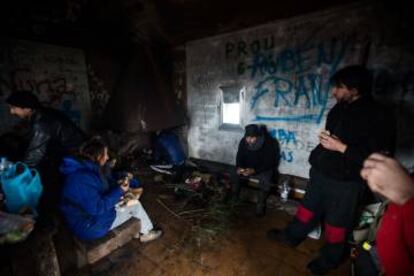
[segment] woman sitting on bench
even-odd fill
[[[139,184],[138,180],[129,181],[126,179],[118,183],[104,176],[102,169],[108,160],[108,148],[105,142],[99,137],[93,137],[82,145],[79,151],[79,157],[65,157],[60,167],[60,171],[64,174],[65,178],[60,206],[60,208],[71,231],[81,240],[92,240],[100,238],[104,236],[111,230],[124,223],[132,217],[139,219],[141,223],[141,233],[136,233],[135,238],[139,238],[141,242],[147,242],[156,239],[161,236],[162,230],[153,230],[153,225],[142,205],[138,200],[134,200],[133,204],[126,204],[121,208],[119,204],[130,188],[136,188]]]

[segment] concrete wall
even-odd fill
[[[238,144],[243,135],[242,128],[234,130],[220,129],[221,86],[237,85],[243,91],[241,96],[242,108],[242,127],[250,123],[266,124],[272,135],[278,139],[281,145],[282,156],[280,172],[307,178],[309,166],[307,160],[310,152],[318,143],[317,134],[324,126],[327,113],[335,102],[331,95],[328,83],[329,77],[337,70],[347,65],[365,62],[378,76],[388,76],[376,82],[375,93],[380,98],[399,107],[399,156],[407,166],[413,166],[413,132],[408,130],[406,124],[413,116],[409,111],[413,103],[413,81],[411,77],[413,70],[413,57],[411,41],[405,36],[409,30],[401,27],[404,23],[399,15],[391,15],[387,9],[381,6],[364,4],[344,7],[281,21],[237,32],[190,42],[186,45],[188,109],[190,121],[188,140],[190,156],[228,164],[234,164]]]
[[[26,41],[0,39],[0,133],[10,129],[9,128],[16,123],[16,119],[10,115],[5,100],[11,92],[18,90],[29,90],[36,94],[45,106],[49,106],[63,110],[69,117],[83,128],[88,128],[91,114],[91,109],[84,53],[82,50]]]
[[[133,45],[130,52],[127,52],[128,59],[122,68],[122,72],[116,84],[109,100],[104,114],[104,118],[109,128],[116,131],[137,132],[149,132],[179,126],[185,124],[185,115],[183,109],[176,100],[176,98],[172,90],[171,79],[169,68],[171,62],[163,47],[154,47],[149,43],[142,43]]]

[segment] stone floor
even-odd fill
[[[134,240],[91,267],[87,267],[81,271],[67,271],[66,275],[120,275],[124,276],[131,275],[178,275],[182,276],[211,275],[310,275],[305,266],[317,253],[322,241],[309,239],[295,249],[288,248],[266,239],[266,232],[269,228],[285,226],[291,218],[285,211],[270,209],[264,218],[255,218],[254,213],[254,205],[247,203],[242,206],[234,226],[227,230],[227,234],[215,239],[215,246],[211,248],[194,249],[186,244],[183,239],[189,228],[188,223],[170,213],[156,201],[157,196],[169,193],[161,186],[164,184],[150,184],[145,187],[146,192],[141,200],[153,220],[165,233],[159,240],[146,244],[142,244],[138,241]],[[328,275],[350,275],[350,266],[348,260],[336,270]]]

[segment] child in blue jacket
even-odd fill
[[[115,228],[128,220],[132,217],[138,218],[141,222],[141,233],[136,233],[136,238],[140,238],[141,243],[156,239],[162,235],[161,230],[154,230],[153,225],[145,210],[139,201],[135,204],[124,208],[118,208],[117,206],[124,194],[129,188],[129,184],[120,185],[115,182],[115,185],[111,185],[114,181],[104,176],[102,169],[108,160],[108,148],[104,141],[99,137],[93,137],[82,145],[80,149],[80,158],[70,157],[65,157],[59,170],[64,174],[65,178],[60,206],[63,215],[71,231],[79,238],[83,240],[91,240],[100,238],[106,235],[111,229]],[[131,188],[138,187],[139,181],[131,181]]]

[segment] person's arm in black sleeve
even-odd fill
[[[271,170],[275,170],[277,167],[279,155],[278,157],[278,149],[276,143],[276,141],[268,140],[265,145],[265,149],[263,152],[263,156],[262,156],[260,164],[259,163],[256,169],[255,167],[255,173],[257,174],[266,171]]]
[[[373,145],[376,141],[371,139],[366,139],[362,140],[361,138],[361,142],[357,144],[348,144],[344,153],[345,158],[345,162],[348,163],[348,162],[353,163],[359,166],[362,166],[363,162],[369,155],[371,153],[376,151],[372,149],[377,148],[377,147]]]
[[[41,125],[34,125],[32,132],[32,137],[28,147],[23,161],[30,167],[34,167],[38,165],[45,155],[48,145],[50,141],[51,137],[48,131]]]
[[[325,125],[325,130],[332,132],[334,131],[334,127],[335,123],[339,118],[340,114],[339,115],[340,108],[338,104],[336,104],[328,113]],[[323,153],[324,149],[319,138],[319,142],[318,144],[310,153],[308,158],[308,162],[313,166],[317,164],[319,156]]]
[[[393,118],[392,114],[386,113],[376,117],[376,120],[369,125],[364,135],[359,139],[358,144],[348,144],[346,149],[344,153],[346,162],[351,162],[361,166],[366,158],[373,152],[381,152],[389,154],[393,154],[394,149],[395,145],[395,121]]]
[[[383,134],[384,150],[383,148],[384,153],[385,153],[390,156],[394,156],[395,152],[396,144],[396,136],[397,130],[396,126],[397,124],[396,113],[395,109],[391,108],[388,108],[388,112],[385,115],[383,126],[384,131]]]
[[[243,150],[244,137],[240,142],[239,144],[237,153],[236,158],[236,167],[239,168],[244,168],[245,164],[243,156]]]

